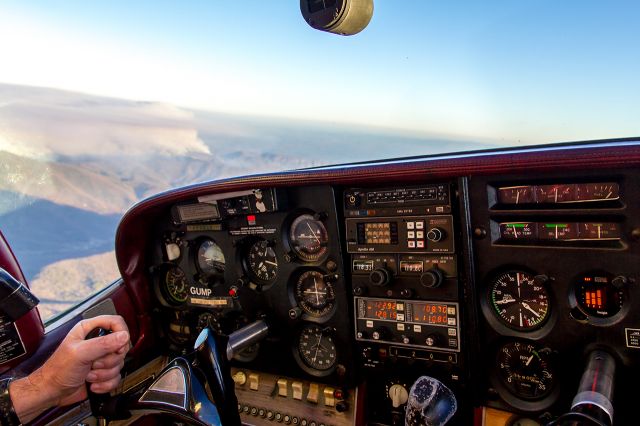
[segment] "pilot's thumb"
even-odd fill
[[[79,353],[82,361],[87,362],[92,362],[108,354],[115,352],[125,345],[129,340],[129,333],[126,331],[119,331],[103,336],[84,341],[81,341]]]

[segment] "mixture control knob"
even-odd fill
[[[411,342],[411,341],[410,337],[409,337],[405,335],[404,335],[401,337],[402,343],[406,344],[410,344]]]
[[[378,268],[370,272],[369,279],[372,285],[381,287],[385,286],[389,283],[391,279],[391,275],[390,271],[386,268]]]
[[[446,237],[446,233],[443,229],[436,227],[431,229],[427,232],[426,236],[428,240],[434,242],[438,242],[442,240]]]
[[[438,287],[443,283],[444,275],[441,269],[436,266],[425,272],[421,275],[420,280],[422,286],[429,288],[436,288]]]
[[[388,395],[392,402],[392,406],[395,408],[398,408],[403,405],[407,402],[409,397],[407,389],[403,385],[399,384],[394,384],[389,388]]]

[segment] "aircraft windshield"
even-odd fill
[[[240,2],[156,2],[147,1],[73,2],[5,2],[0,8],[3,17],[0,29],[0,228],[14,249],[34,290],[43,298],[43,316],[49,319],[119,276],[113,256],[114,229],[125,210],[140,199],[173,187],[231,176],[313,166],[448,152],[640,135],[640,107],[639,2],[629,1],[444,2],[375,0],[372,22],[360,33],[347,38],[314,30],[304,21],[297,2],[251,0]]]

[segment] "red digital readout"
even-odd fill
[[[413,304],[413,322],[437,325],[448,325],[447,314],[447,305],[433,304]]]
[[[368,318],[372,318],[386,320],[397,320],[397,309],[396,302],[386,301],[367,301],[366,307],[367,311],[366,316]]]
[[[606,293],[601,289],[595,289],[591,290],[585,290],[585,307],[592,309],[604,309],[606,304]]]

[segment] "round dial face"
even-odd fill
[[[299,354],[304,364],[313,369],[320,371],[325,371],[331,369],[334,365],[337,359],[337,351],[335,345],[331,336],[323,331],[322,327],[315,325],[305,326],[301,333],[298,342],[298,348]]]
[[[248,252],[247,259],[247,264],[252,275],[259,280],[269,283],[276,280],[278,271],[278,262],[274,248],[265,240],[260,240],[251,245]]]
[[[301,275],[296,284],[295,295],[298,303],[301,309],[310,315],[319,317],[324,316],[331,312],[334,306],[335,297],[334,290],[331,284],[325,281],[323,274],[317,271],[306,271]]]
[[[203,274],[208,275],[222,274],[225,270],[225,257],[220,247],[213,241],[209,239],[205,239],[199,245],[197,253],[197,264],[198,268]]]
[[[500,380],[509,391],[519,398],[527,400],[536,400],[541,399],[549,395],[553,389],[555,381],[555,377],[548,358],[545,352],[540,350],[532,344],[517,342],[512,342],[504,345],[497,354],[497,363]]]
[[[521,331],[530,331],[542,325],[548,317],[549,311],[548,294],[543,284],[536,283],[533,275],[520,271],[508,271],[495,278],[490,287],[490,304],[494,313],[502,323],[511,328]]]
[[[178,267],[174,267],[167,270],[165,274],[165,278],[164,282],[166,293],[172,303],[184,303],[188,297],[188,285],[186,276],[182,269]]]
[[[312,262],[317,261],[323,257],[327,252],[328,236],[327,230],[322,222],[315,219],[311,214],[305,214],[296,218],[292,223],[289,236],[291,246],[296,255],[305,261]]]

